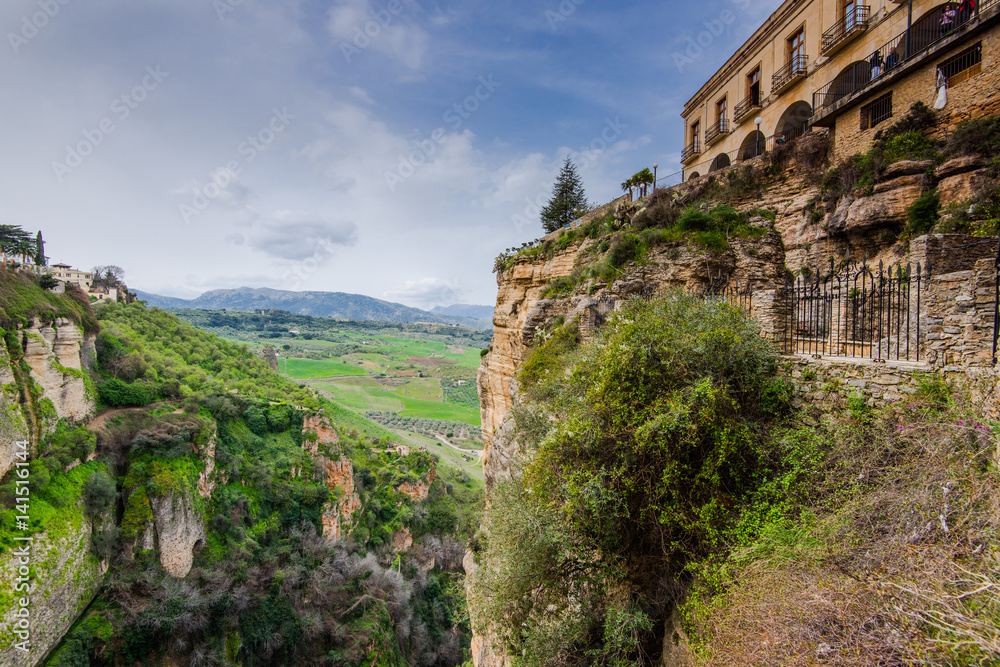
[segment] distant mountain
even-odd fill
[[[456,304],[445,307],[441,306],[436,306],[429,312],[456,317],[466,317],[476,319],[491,320],[494,313],[494,307],[490,306],[461,304]]]
[[[362,295],[333,292],[295,292],[264,288],[235,288],[209,291],[192,300],[161,296],[136,290],[138,298],[144,300],[151,306],[168,309],[234,310],[246,312],[275,309],[298,314],[339,319],[391,322],[432,322],[486,329],[491,327],[492,308],[489,317],[480,318],[441,313],[434,313]]]

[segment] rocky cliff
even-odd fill
[[[331,492],[331,500],[324,504],[322,519],[324,537],[328,542],[333,542],[349,535],[353,527],[352,519],[354,514],[360,507],[360,498],[355,487],[353,477],[353,465],[349,458],[341,454],[340,458],[334,461],[320,457],[320,462],[325,468],[327,485]]]
[[[713,254],[683,242],[654,245],[640,263],[623,267],[624,275],[610,282],[584,282],[562,299],[542,299],[542,295],[554,279],[568,277],[592,256],[593,239],[578,239],[558,250],[559,231],[546,238],[547,252],[537,254],[525,253],[515,258],[512,266],[497,273],[498,291],[494,317],[494,340],[478,371],[478,384],[485,449],[483,462],[488,493],[499,478],[509,474],[518,449],[511,433],[509,418],[517,393],[516,375],[539,331],[550,327],[559,317],[566,321],[577,319],[584,337],[591,335],[618,301],[643,290],[665,288],[699,289],[727,274],[731,282],[771,287],[783,283],[789,276],[823,269],[834,258],[866,256],[871,262],[907,262],[910,243],[901,232],[907,224],[909,208],[923,195],[936,186],[943,207],[964,202],[990,177],[979,158],[956,158],[936,167],[933,162],[903,161],[890,165],[879,182],[862,195],[855,193],[825,200],[821,185],[793,162],[780,179],[766,188],[764,198],[732,203],[741,212],[766,207],[774,223],[753,219],[754,226],[768,227],[768,233],[756,238],[731,239],[728,251]],[[680,202],[697,202],[702,192],[712,192],[711,180],[724,179],[725,173],[703,177],[657,194]],[[505,667],[507,660],[485,635],[473,638],[473,656],[476,667]],[[705,211],[714,205],[709,194],[700,204]],[[466,570],[474,577],[475,563],[468,563]]]
[[[7,549],[0,555],[0,587],[8,597],[2,601],[4,612],[0,629],[0,664],[19,667],[32,667],[38,664],[69,628],[82,610],[89,604],[101,587],[108,564],[97,559],[91,552],[91,524],[84,515],[81,502],[73,507],[62,507],[47,523],[46,531],[32,536],[32,540]],[[15,635],[20,619],[17,615],[20,608],[27,609],[29,626],[28,651],[20,651],[15,645],[26,638]],[[91,473],[78,470],[68,482],[79,485]],[[29,590],[21,592],[14,587],[22,582],[22,577],[28,580]],[[28,600],[28,605],[22,608],[17,600]]]
[[[13,462],[14,442],[28,440],[33,452],[41,437],[52,429],[60,417],[75,422],[84,420],[94,413],[95,398],[86,378],[84,359],[93,351],[94,337],[85,335],[79,327],[68,320],[59,317],[49,326],[35,319],[7,334],[5,346],[0,348],[0,476],[6,474]]]

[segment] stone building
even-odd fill
[[[78,270],[66,264],[59,263],[50,265],[50,275],[61,282],[73,284],[85,292],[89,292],[94,279],[93,273]]]
[[[684,180],[754,157],[779,142],[788,141],[811,129],[828,129],[835,161],[868,148],[876,132],[919,100],[933,107],[939,95],[939,71],[947,83],[947,103],[943,110],[953,123],[968,117],[982,117],[1000,112],[1000,83],[994,61],[1000,45],[1000,0],[987,0],[964,3],[935,0],[870,0],[870,5],[854,0],[786,0],[684,106]]]

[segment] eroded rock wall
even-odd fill
[[[196,507],[190,490],[166,493],[162,496],[150,498],[160,563],[171,576],[178,578],[186,577],[192,567],[195,551],[204,545],[206,534],[203,515]]]
[[[83,610],[90,603],[101,587],[108,564],[99,561],[90,551],[91,524],[85,519],[80,508],[73,508],[50,520],[47,532],[34,535],[29,547],[30,555],[25,555],[16,547],[7,549],[0,557],[0,589],[15,600],[25,596],[30,600],[29,611],[30,635],[29,652],[20,651],[13,644],[21,640],[12,634],[16,620],[17,604],[4,605],[7,609],[0,624],[0,665],[15,667],[32,667],[39,664],[52,646],[58,642]],[[21,558],[26,558],[32,569],[33,578],[27,593],[15,591]]]
[[[325,468],[327,485],[331,492],[339,487],[343,493],[338,497],[331,495],[331,499],[325,503],[322,516],[323,536],[328,542],[333,542],[349,535],[354,526],[352,521],[354,513],[360,509],[360,498],[354,485],[352,461],[342,453],[338,460],[330,460],[320,456],[320,463]]]

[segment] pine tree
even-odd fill
[[[585,210],[587,206],[586,196],[575,166],[568,156],[554,185],[552,197],[547,205],[541,210],[541,219],[542,225],[546,232],[552,232],[577,219]]]
[[[44,243],[41,231],[38,231],[36,236],[35,243],[34,263],[39,266],[44,266],[47,264],[44,252]]]

